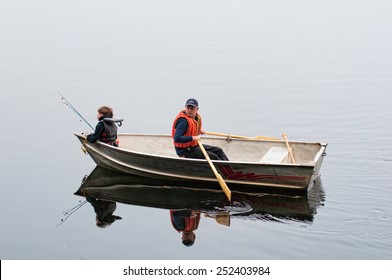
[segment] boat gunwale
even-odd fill
[[[324,144],[319,142],[292,141],[291,141],[289,143],[304,144],[319,145],[320,147],[319,151],[316,153],[314,158],[312,162],[307,164],[305,163],[265,163],[261,162],[239,161],[232,160],[228,161],[216,160],[212,160],[213,162],[220,163],[225,163],[242,164],[260,166],[297,166],[313,168],[318,159],[321,158],[326,149],[327,143]],[[153,158],[157,158],[174,160],[176,161],[205,162],[208,160],[204,159],[187,158],[175,156],[168,156],[141,152],[134,150],[126,149],[119,147],[112,146],[103,142],[97,141],[97,144],[114,151],[123,153],[124,154],[132,154],[146,156]],[[160,137],[172,137],[167,134],[152,134],[130,133],[119,133],[118,136],[137,136]],[[243,141],[247,142],[250,141],[271,142],[275,142],[280,143],[285,141],[283,140],[277,140],[245,139],[234,139],[230,138],[230,141]],[[73,133],[76,137],[85,139],[86,135],[82,133]],[[220,137],[207,136],[206,139],[220,139],[225,140]]]

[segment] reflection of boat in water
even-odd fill
[[[219,219],[225,216],[238,217],[252,219],[273,220],[280,221],[289,220],[312,221],[318,206],[320,206],[324,198],[324,195],[320,179],[316,181],[317,184],[307,193],[302,194],[278,193],[258,193],[232,192],[232,201],[228,202],[222,191],[214,190],[207,190],[203,188],[192,188],[166,185],[162,186],[158,181],[134,176],[127,174],[105,169],[101,167],[96,167],[89,175],[84,178],[80,187],[75,193],[75,195],[86,196],[102,200],[111,201],[127,204],[173,210],[180,209],[189,209],[196,210],[205,214],[205,216],[215,218],[219,223]]]

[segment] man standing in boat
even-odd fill
[[[182,110],[174,120],[172,128],[172,135],[176,152],[179,157],[204,159],[205,157],[197,142],[200,138],[200,135],[205,133],[202,127],[202,121],[201,117],[198,113],[198,100],[191,98],[186,101],[185,110]],[[219,147],[208,145],[203,145],[211,160],[229,160],[221,148]]]
[[[90,143],[94,143],[99,140],[99,141],[118,147],[117,136],[117,126],[112,118],[113,118],[113,109],[108,106],[103,106],[97,109],[98,114],[97,118],[99,122],[96,126],[95,131],[93,134],[88,135],[87,139]]]

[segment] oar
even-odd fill
[[[292,153],[292,149],[289,144],[287,137],[287,134],[283,134],[282,136],[284,139],[286,143],[288,151],[290,155],[292,161],[295,165],[295,161]]]
[[[221,175],[218,173],[210,158],[207,153],[203,145],[200,140],[198,140],[198,144],[204,155],[209,164],[217,179],[222,189],[226,195],[229,201],[231,201],[231,192]]]
[[[225,137],[232,138],[244,139],[253,140],[281,140],[278,138],[269,137],[263,136],[248,137],[244,136],[234,135],[228,133],[224,134],[226,133],[209,132],[205,132],[205,134],[209,135]]]
[[[263,136],[256,136],[254,137],[253,138],[253,139],[260,140],[269,140],[274,141],[281,140],[278,138]]]

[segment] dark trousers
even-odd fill
[[[203,145],[207,153],[211,160],[222,160],[227,161],[229,160],[221,148],[215,146],[207,145]],[[185,152],[185,157],[188,158],[205,159],[205,157],[199,146],[191,148]]]

